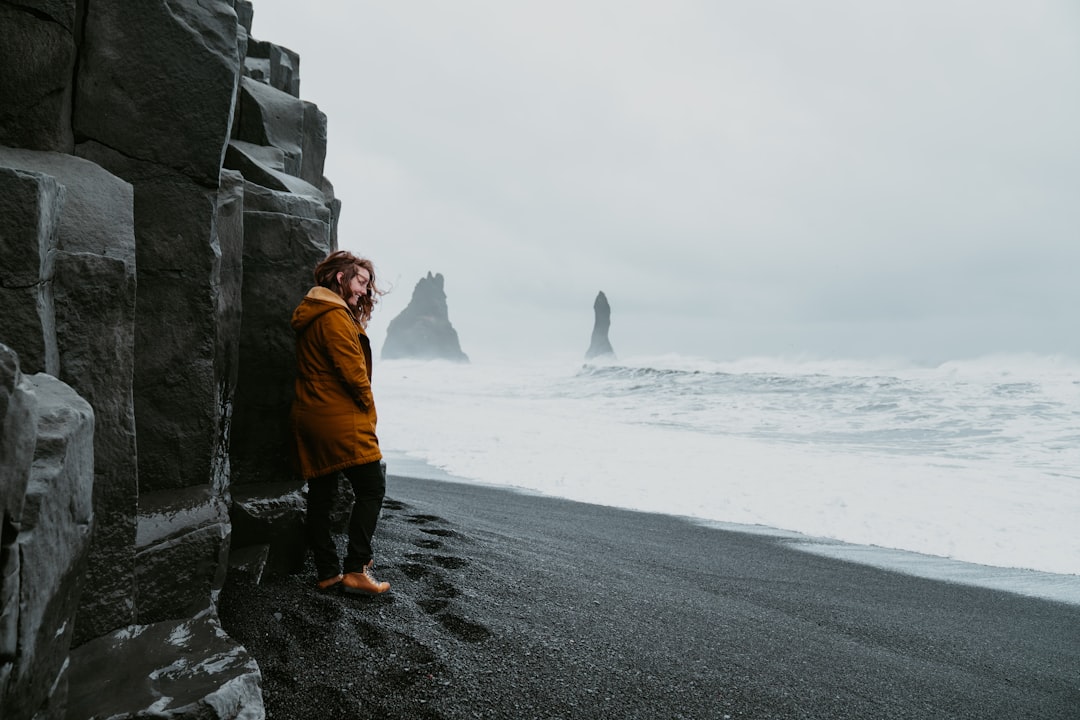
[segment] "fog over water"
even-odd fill
[[[1079,575],[1076,518],[1080,516],[1080,322],[1080,4],[1067,0],[760,0],[560,0],[501,2],[255,0],[254,37],[287,46],[301,54],[301,94],[329,115],[327,174],[343,202],[340,246],[373,258],[386,294],[369,328],[377,355],[389,322],[407,305],[415,283],[430,271],[444,274],[451,319],[472,366],[379,362],[375,377],[382,443],[392,458],[421,462],[471,480],[721,522],[758,524],[826,538],[1074,579]],[[582,371],[599,290],[612,304],[610,339],[622,370]]]
[[[288,46],[301,54],[301,94],[329,115],[328,175],[342,200],[341,245],[371,256],[392,287],[370,328],[376,344],[428,270],[445,274],[452,321],[471,357],[530,356],[547,351],[585,352],[594,296],[603,289],[613,308],[611,339],[617,352],[636,355],[672,352],[720,360],[760,355],[814,358],[901,358],[928,365],[1004,352],[1080,357],[1075,309],[1080,308],[1080,132],[1080,6],[1070,0],[738,2],[722,0],[673,1],[373,2],[255,0],[254,36]]]
[[[951,579],[993,579],[997,585],[1080,604],[1080,364],[1018,356],[950,363],[934,368],[882,363],[794,362],[761,358],[722,363],[669,355],[585,364],[573,356],[551,361],[458,364],[445,362],[389,361],[378,364],[375,389],[380,411],[379,436],[392,474],[428,477],[432,467],[463,480],[644,511],[686,516],[702,521],[782,529],[814,540],[807,547],[844,553],[846,557],[936,574]]]

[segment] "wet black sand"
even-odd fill
[[[793,550],[780,539],[702,527],[678,518],[637,513],[482,487],[391,476],[376,543],[376,575],[394,586],[386,597],[364,598],[314,592],[310,573],[256,586],[234,573],[221,596],[221,618],[226,630],[252,652],[262,668],[269,719],[314,718],[813,718],[817,719],[1080,718],[1080,607],[902,575]]]

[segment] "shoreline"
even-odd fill
[[[807,552],[921,578],[1008,592],[1024,596],[1076,605],[1080,605],[1080,575],[1056,573],[1030,569],[981,564],[906,550],[872,545],[862,545],[832,538],[813,536],[796,531],[762,525],[752,525],[676,515],[669,515],[694,523],[723,530],[768,536],[789,541],[792,547]],[[559,497],[524,488],[483,483],[449,473],[424,461],[396,451],[386,453],[390,475],[468,485],[543,497]],[[651,512],[608,505],[599,505],[639,512]]]
[[[255,584],[241,573],[230,573],[218,607],[224,630],[248,649],[261,668],[268,719],[281,720],[298,717],[462,719],[467,718],[845,718],[857,720],[1012,717],[1073,718],[1080,699],[1075,677],[1080,664],[1080,607],[894,573],[797,550],[782,538],[729,531],[673,517],[587,504],[504,489],[404,477],[392,472],[376,539],[376,576],[393,584],[388,595],[369,598],[315,592],[310,559],[303,573]]]

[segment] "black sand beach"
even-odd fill
[[[312,572],[257,586],[234,573],[221,596],[221,618],[226,630],[252,652],[262,668],[268,717],[274,720],[310,718],[813,718],[817,719],[1080,718],[1080,607],[908,576],[801,552],[776,538],[707,528],[678,518],[625,511],[477,486],[391,476],[376,545],[377,576],[392,583],[392,592],[378,599],[315,593]]]

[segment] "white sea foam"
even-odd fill
[[[761,358],[719,363],[674,355],[586,365],[576,359],[522,365],[396,361],[378,364],[375,384],[381,445],[391,454],[406,455],[475,482],[510,486],[583,501],[726,522],[769,526],[841,541],[899,549],[982,564],[1080,576],[1080,366],[1060,358],[998,357],[921,368],[892,360],[867,362]]]

